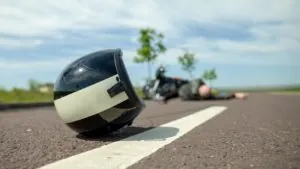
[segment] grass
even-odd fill
[[[141,87],[136,87],[135,90],[138,96],[142,98],[144,97],[144,95]]]
[[[53,93],[43,93],[36,91],[31,91],[23,89],[13,88],[15,89],[13,89],[9,91],[4,89],[0,89],[0,103],[24,103],[43,102],[49,102],[53,101]],[[140,88],[136,88],[136,93],[141,97],[143,96],[142,89]]]
[[[294,89],[289,89],[279,90],[275,92],[300,92],[300,88],[296,88]]]
[[[43,93],[36,91],[30,91],[22,89],[15,88],[15,89],[9,91],[1,89],[0,90],[0,103],[23,103],[42,102],[49,102],[53,100],[53,94],[51,93]]]
[[[300,94],[300,88],[296,88],[292,89],[286,89],[274,91],[269,92],[271,93],[276,94]]]
[[[284,87],[265,87],[251,88],[253,87],[245,88],[241,88],[229,89],[230,88],[219,89],[222,91],[231,91],[248,92],[300,92],[300,86],[294,86],[286,87],[282,86]]]

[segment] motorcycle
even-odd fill
[[[178,91],[181,86],[189,82],[188,80],[179,78],[177,77],[173,77],[161,76],[161,77],[154,79],[156,80],[151,80],[146,83],[143,87],[144,100],[150,100],[154,99],[157,95],[158,94],[161,96],[170,95],[173,97],[177,97],[178,95]]]

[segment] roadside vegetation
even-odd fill
[[[250,92],[260,92],[275,93],[273,92],[280,93],[280,92],[287,93],[300,93],[300,85],[297,85],[293,86],[286,86],[270,87],[261,87],[251,88],[253,87],[245,88],[227,88],[221,89],[224,91],[233,91]]]
[[[0,104],[3,103],[23,103],[42,102],[47,102],[52,101],[53,95],[52,93],[44,93],[37,91],[30,91],[25,89],[15,88],[11,90],[0,89]]]
[[[37,90],[33,90],[22,88],[14,88],[9,90],[2,87],[0,89],[0,104],[17,103],[25,103],[44,102],[52,102],[53,100],[53,93],[51,89],[47,91]],[[143,97],[142,89],[139,86],[138,88],[134,88],[136,89],[136,93],[141,97]]]

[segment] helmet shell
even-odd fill
[[[133,87],[130,79],[127,73],[126,68],[122,59],[122,51],[119,49],[107,49],[88,54],[70,63],[61,73],[57,79],[54,86],[54,104],[58,114],[65,123],[65,124],[78,133],[87,134],[109,132],[116,130],[132,123],[134,119],[138,116],[145,106],[142,100],[137,95]]]

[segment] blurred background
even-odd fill
[[[300,18],[299,9],[300,1],[294,0],[278,1],[280,0],[250,1],[226,0],[220,1],[188,0],[182,1],[178,0],[170,1],[164,0],[142,1],[134,0],[130,1],[112,0],[79,1],[71,0],[60,1],[56,0],[48,1],[29,0],[21,1],[12,0],[1,2],[0,15],[0,102],[28,102],[51,101],[53,86],[58,75],[67,64],[78,58],[98,50],[113,48],[122,48],[124,56],[124,60],[132,82],[136,87],[138,93],[141,94],[140,87],[145,84],[146,79],[153,78],[155,69],[160,65],[166,66],[168,76],[179,77],[188,79],[202,77],[214,87],[219,89],[228,90],[268,91],[300,91],[300,34],[299,30]],[[147,38],[153,40],[147,46]]]

